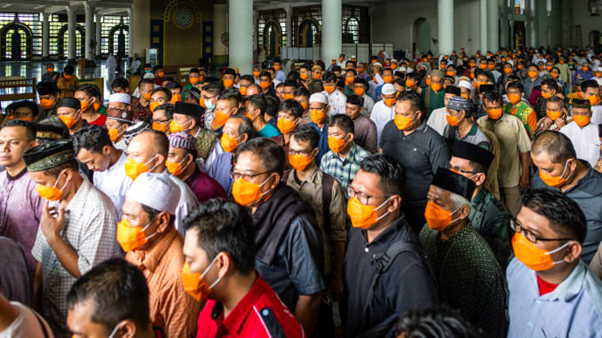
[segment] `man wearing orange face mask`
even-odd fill
[[[100,99],[100,89],[95,85],[87,84],[83,84],[77,88],[74,94],[74,98],[78,99],[80,101],[81,109],[81,115],[84,120],[89,124],[101,126],[105,126],[104,125],[106,121],[106,116],[99,113],[98,111],[102,103]]]
[[[57,115],[59,119],[63,122],[68,129],[70,135],[73,135],[76,131],[80,129],[84,126],[89,124],[82,118],[81,109],[81,105],[80,101],[74,98],[66,98],[61,100],[57,107]]]
[[[293,100],[286,100],[279,103],[278,107],[277,118],[277,127],[280,132],[283,136],[281,141],[276,140],[276,142],[280,144],[286,150],[290,141],[290,136],[293,130],[295,130],[299,125],[301,120],[303,109],[297,101]]]
[[[376,101],[380,101],[382,89],[385,84],[391,84],[393,81],[393,70],[389,68],[385,68],[382,72],[382,81],[377,84],[374,82],[375,86],[373,91],[374,95],[372,96],[376,98]]]
[[[308,125],[315,129],[319,133],[320,137],[318,144],[319,152],[316,159],[316,164],[320,165],[323,155],[325,154],[330,150],[328,146],[328,128],[329,112],[330,108],[327,95],[319,92],[311,95],[309,102],[309,106],[311,122]]]
[[[534,107],[534,110],[537,116],[538,120],[546,116],[546,104],[550,98],[555,96],[560,93],[560,88],[556,80],[548,76],[542,81],[541,88],[541,96],[537,99],[537,103]]]
[[[188,93],[193,87],[198,89],[204,82],[204,76],[201,76],[200,72],[198,68],[191,68],[189,71],[189,80],[187,84],[183,89],[183,100],[186,101],[188,94]]]
[[[512,81],[507,84],[506,90],[509,103],[506,103],[503,107],[504,114],[509,114],[517,117],[522,123],[530,138],[531,136],[532,138],[537,127],[538,116],[534,110],[526,103],[522,101],[523,95],[523,86],[521,82]]]
[[[363,106],[363,110],[362,112],[365,116],[370,117],[375,103],[373,99],[367,93],[369,86],[368,82],[362,78],[358,77],[357,79],[356,77],[352,86],[353,95],[354,94],[360,97],[364,100]],[[382,88],[381,91],[382,94]]]
[[[154,80],[154,84],[158,86],[161,86],[163,82],[165,75],[164,70],[162,65],[157,65],[153,68]]]
[[[541,78],[539,75],[539,71],[537,65],[533,64],[530,64],[527,69],[528,69],[526,78],[523,78],[523,83],[525,97],[530,99],[532,90],[536,87],[541,85]]]
[[[498,92],[490,91],[483,94],[483,107],[487,115],[479,118],[476,123],[483,129],[486,129],[494,133],[498,140],[500,145],[500,154],[498,175],[498,179],[500,183],[500,191],[504,203],[510,212],[514,217],[520,211],[520,191],[529,188],[529,171],[530,161],[529,157],[530,147],[529,137],[522,122],[517,117],[510,114],[503,113],[502,108],[502,97]]]
[[[585,238],[590,235],[583,212],[578,205],[560,193],[551,191],[535,189],[524,194],[522,198],[524,205],[513,226],[515,233],[512,242],[516,258],[512,260],[507,270],[508,292],[508,314],[510,325],[507,337],[533,337],[551,334],[566,337],[599,337],[602,333],[601,312],[599,305],[602,298],[602,286],[599,280],[579,257],[582,251]]]
[[[47,63],[47,73],[44,73],[42,77],[42,82],[52,82],[56,83],[59,79],[60,73],[59,73],[55,71],[55,67],[53,63],[49,63],[48,65]]]
[[[432,273],[430,265],[418,238],[407,222],[401,209],[402,196],[408,188],[404,185],[404,171],[402,165],[390,155],[374,154],[361,161],[360,168],[347,191],[350,199],[346,209],[353,227],[349,230],[348,245],[344,261],[344,276],[348,305],[345,333],[350,337],[380,337],[389,336],[392,330],[391,325],[385,324],[392,320],[397,323],[400,314],[413,309],[435,306],[439,303],[435,278]]]
[[[60,94],[57,86],[55,82],[39,82],[36,87],[38,93],[39,101],[39,106],[37,120],[35,121],[40,121],[48,117],[52,116],[56,116],[56,107],[60,99]]]
[[[154,83],[152,79],[142,79],[138,85],[139,97],[133,97],[132,102],[132,110],[134,113],[134,118],[138,120],[147,121],[152,120],[152,113],[150,107],[151,93],[155,87]]]
[[[425,111],[425,118],[428,118],[432,112],[434,110],[445,106],[444,100],[445,92],[443,88],[445,74],[440,70],[433,70],[430,75],[431,75],[431,83],[430,88],[428,88],[422,92],[422,96],[426,110]]]
[[[596,163],[600,156],[600,147],[601,143],[598,134],[598,126],[591,122],[592,113],[591,110],[591,105],[590,100],[574,99],[571,101],[572,109],[572,115],[573,121],[560,129],[560,132],[567,136],[571,141],[577,154],[577,158],[585,160],[593,167]]]
[[[55,335],[59,337],[67,337],[71,336],[66,325],[67,307],[66,296],[71,285],[83,274],[89,270],[97,263],[116,256],[123,256],[116,239],[117,211],[109,198],[80,175],[78,163],[75,159],[73,145],[69,139],[49,142],[30,149],[23,156],[30,178],[38,185],[36,189],[39,195],[46,200],[42,213],[37,237],[31,253],[38,262],[35,280],[41,284],[36,284],[35,297],[42,301],[45,317],[48,321]]]
[[[370,119],[363,114],[363,98],[357,95],[349,95],[347,98],[345,114],[352,119],[354,123],[354,142],[359,146],[371,153],[377,153],[377,131],[376,124]]]
[[[60,91],[60,97],[61,99],[69,97],[73,97],[74,91],[79,85],[78,77],[73,73],[75,73],[75,69],[72,65],[68,65],[64,67],[63,72],[57,82],[57,86]]]
[[[337,78],[335,74],[331,72],[325,72],[323,78],[323,82],[324,92],[328,97],[330,108],[330,116],[340,114],[344,114],[345,112],[346,96],[340,91],[336,89],[337,83]]]
[[[592,123],[598,125],[602,124],[602,90],[599,85],[599,81],[593,80],[582,81],[581,86],[583,93],[583,98],[589,101],[591,106],[592,116]]]
[[[226,69],[223,74],[222,78],[222,82],[225,89],[231,88],[235,85],[236,72],[234,69],[230,68],[226,68]]]
[[[295,89],[294,94],[294,99],[301,105],[302,111],[302,117],[300,123],[299,121],[299,126],[308,124],[312,122],[309,106],[310,92],[303,86]]]
[[[471,225],[469,218],[471,207],[470,201],[476,184],[468,179],[445,168],[439,168],[428,190],[428,202],[425,212],[426,224],[420,233],[420,240],[432,265],[438,284],[442,286],[439,291],[440,297],[446,304],[461,311],[464,317],[486,332],[490,337],[504,337],[506,329],[505,309],[506,297],[504,275],[488,245]],[[467,293],[473,296],[466,297]]]
[[[276,60],[273,65],[273,70],[274,68],[275,73],[273,77],[274,79],[279,81],[280,83],[284,83],[286,80],[286,75],[282,68],[282,65],[280,60]]]
[[[170,337],[190,337],[196,331],[196,321],[201,308],[201,303],[197,301],[185,291],[182,283],[181,268],[184,264],[184,257],[182,252],[183,244],[182,238],[174,226],[175,213],[178,206],[179,189],[171,181],[167,175],[157,175],[143,172],[136,180],[128,191],[122,208],[123,216],[117,226],[117,240],[126,253],[125,260],[142,270],[149,288],[150,320],[154,326],[162,327]]]
[[[583,61],[576,69],[573,80],[573,83],[576,83],[578,79],[583,80],[588,80],[590,79],[594,76],[592,70],[590,69],[590,65],[587,61]]]
[[[315,219],[313,209],[292,189],[282,182],[286,158],[285,151],[273,141],[265,138],[256,138],[241,145],[237,148],[233,158],[233,167],[231,173],[233,180],[232,195],[237,203],[249,208],[255,227],[256,259],[255,268],[263,279],[270,285],[301,324],[308,336],[313,336],[315,326],[325,286],[323,278],[323,257],[322,236]]]
[[[125,132],[133,123],[133,113],[131,110],[131,97],[127,94],[111,94],[109,101],[107,117],[105,124],[111,141],[118,150],[127,151],[127,145],[125,141]]]
[[[559,131],[564,126],[571,122],[571,118],[568,114],[568,110],[566,109],[565,102],[560,96],[556,96],[547,100],[546,107],[546,116],[539,120],[537,128],[535,135],[547,130],[555,131]]]

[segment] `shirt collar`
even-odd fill
[[[542,296],[541,298],[552,301],[556,300],[560,300],[566,302],[570,301],[579,294],[583,286],[587,272],[587,268],[583,262],[584,261],[579,260],[579,262],[567,278],[559,284],[557,288],[553,291]],[[535,273],[533,270],[533,278],[536,279]]]
[[[347,155],[343,160],[338,153],[334,153],[336,159],[337,159],[342,162],[343,165],[354,161],[356,151],[357,147],[355,143],[355,142],[352,141],[352,144],[349,151]]]
[[[6,171],[7,179],[10,181],[14,181],[19,179],[25,175],[28,172],[26,166],[23,170],[16,175],[14,176],[10,176],[8,173],[8,171]]]
[[[167,251],[171,245],[173,241],[179,233],[175,229],[173,226],[169,226],[169,230],[156,240],[153,246],[147,249],[144,256],[143,263],[144,267],[152,273],[156,269],[160,262],[163,256]]]
[[[233,335],[240,332],[249,314],[262,295],[269,289],[269,287],[266,282],[262,280],[257,272],[257,278],[249,291],[239,302],[223,321],[223,324],[229,333]],[[223,307],[219,317],[223,318]]]

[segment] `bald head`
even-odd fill
[[[542,154],[547,154],[551,163],[565,163],[567,160],[576,158],[576,152],[569,138],[565,136],[565,135],[555,131],[546,131],[539,134],[533,139],[531,152],[533,156],[538,156]]]
[[[251,84],[253,85],[248,86],[246,91],[245,96],[250,97],[248,96],[254,95],[261,94],[262,91],[259,85],[255,84]]]

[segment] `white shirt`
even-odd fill
[[[345,114],[346,102],[346,96],[338,90],[336,89],[330,94],[329,95],[326,91],[322,92],[327,95],[328,95],[329,101],[329,105],[331,108],[329,113],[330,117],[338,114]]]
[[[125,164],[127,160],[127,155],[123,152],[115,164],[104,171],[95,171],[93,177],[93,184],[100,190],[110,198],[118,212],[119,219],[121,219],[122,213],[121,209],[125,200],[126,194],[132,184],[132,180],[125,174]]]
[[[602,123],[602,105],[596,105],[591,107],[592,114],[591,123],[595,125],[601,125]]]
[[[175,219],[174,224],[179,233],[183,236],[185,236],[185,231],[183,227],[183,222],[187,215],[188,215],[195,209],[198,204],[197,198],[196,197],[188,185],[183,181],[176,177],[172,175],[165,169],[165,172],[157,175],[168,175],[172,182],[177,185],[180,190],[180,197],[176,211]]]
[[[560,132],[567,136],[571,140],[576,152],[577,158],[587,161],[593,168],[600,156],[600,149],[601,143],[598,134],[598,127],[596,124],[590,123],[583,128],[581,128],[573,121],[561,129]]]
[[[19,313],[16,319],[7,327],[2,331],[0,331],[0,338],[20,338],[41,337],[45,337],[44,329],[48,338],[53,338],[54,336],[52,331],[47,323],[41,316],[37,316],[33,310],[22,304],[17,302],[11,302],[11,305],[15,306],[19,309]],[[45,326],[42,328],[40,323]]]
[[[117,142],[113,143],[114,147],[124,152],[128,151],[127,150],[127,144],[125,140],[125,138],[123,138],[123,139]]]
[[[436,131],[441,135],[443,135],[445,128],[448,124],[446,119],[447,109],[446,107],[442,107],[434,110],[427,121],[427,125]]]
[[[393,107],[389,107],[385,105],[384,101],[380,101],[373,105],[372,113],[369,118],[376,124],[377,132],[378,147],[380,148],[380,140],[382,132],[386,124],[392,120],[393,120],[395,114],[394,109],[394,105]]]
[[[373,79],[369,81],[368,80],[369,86],[368,94],[372,97],[374,97],[374,94],[376,87],[382,84],[384,84],[384,81],[380,73],[376,73],[373,77]],[[378,83],[373,82],[375,77],[378,82]]]
[[[368,95],[364,94],[363,96],[364,102],[363,106],[365,115],[370,116],[372,112],[373,108],[375,104],[374,100]]]

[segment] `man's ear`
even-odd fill
[[[572,241],[567,247],[566,249],[567,253],[564,257],[564,260],[569,263],[571,263],[579,259],[582,252],[582,248],[581,244],[576,241]]]

